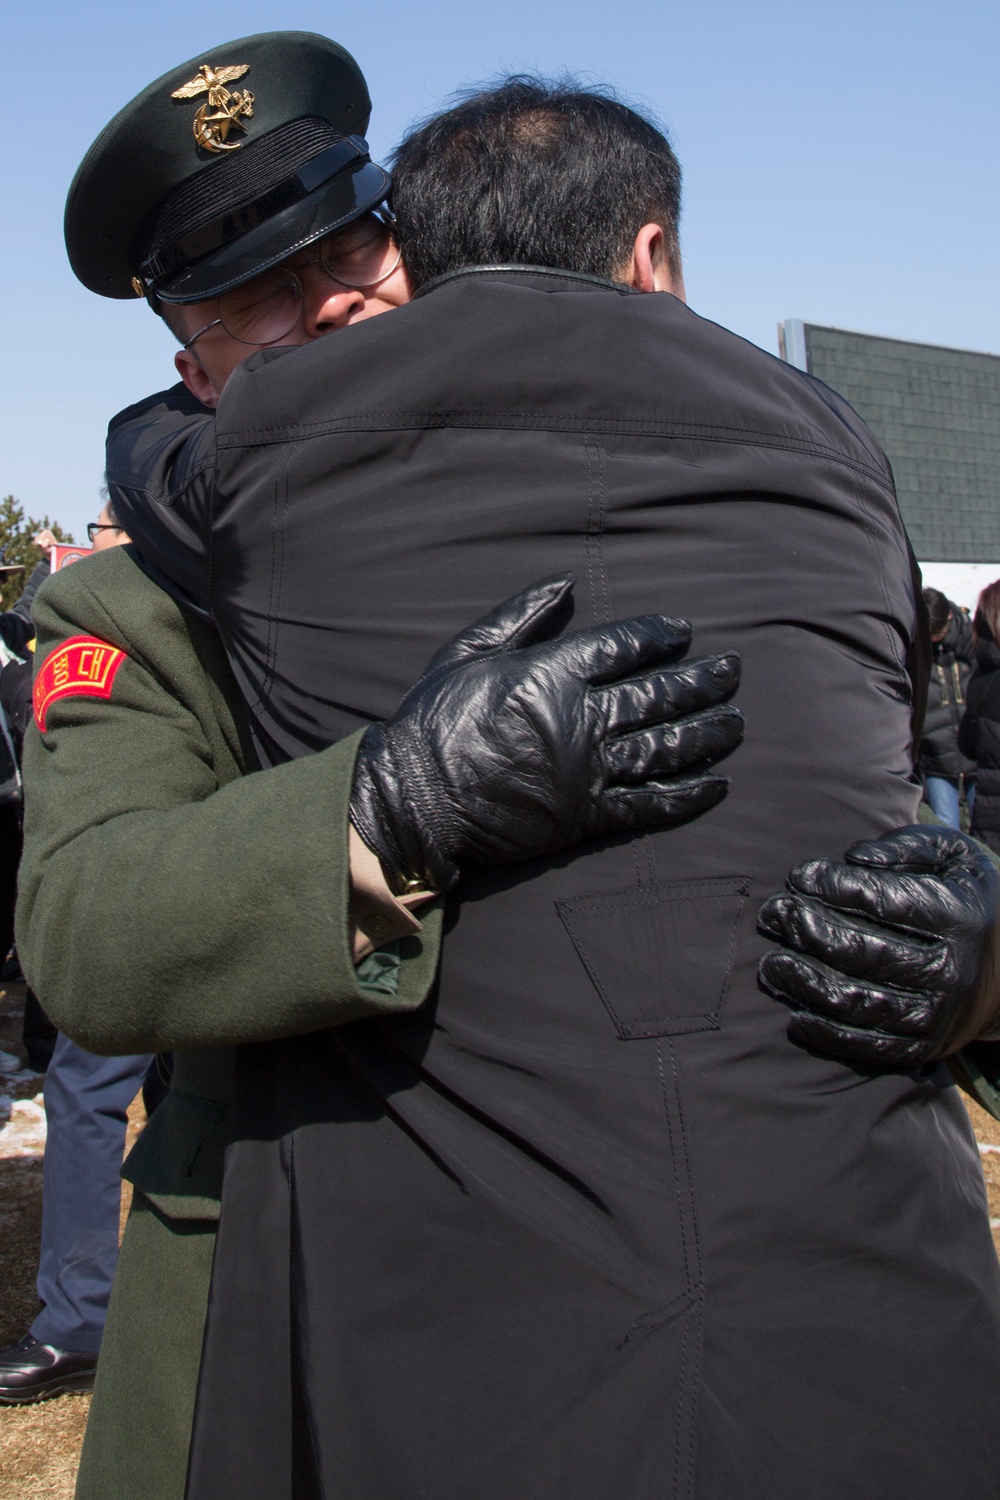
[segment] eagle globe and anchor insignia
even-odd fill
[[[216,68],[205,63],[194,78],[172,93],[171,97],[178,100],[192,98],[207,91],[208,98],[197,111],[193,121],[193,132],[197,145],[210,152],[224,152],[236,150],[244,143],[238,140],[230,141],[229,136],[233,129],[245,131],[244,119],[253,115],[254,94],[248,90],[232,92],[225,85],[245,75],[251,65],[235,65]]]

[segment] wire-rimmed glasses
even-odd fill
[[[222,294],[217,300],[218,315],[182,345],[187,350],[209,329],[218,326],[240,343],[261,347],[277,342],[293,329],[300,318],[304,299],[300,273],[317,264],[334,281],[350,289],[367,290],[387,279],[400,266],[401,254],[394,238],[391,217],[371,214],[320,242],[319,252],[313,259],[298,263],[294,270],[280,266],[264,272],[242,285]]]

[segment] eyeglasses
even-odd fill
[[[93,546],[96,539],[96,534],[105,530],[121,531],[122,527],[116,523],[105,523],[93,522],[87,524],[86,530],[89,542]]]
[[[322,242],[317,257],[297,264],[294,270],[280,265],[221,295],[217,302],[218,316],[201,328],[182,345],[186,351],[208,330],[219,325],[238,342],[260,347],[277,342],[293,329],[301,316],[304,292],[299,273],[317,264],[332,280],[352,289],[367,290],[387,279],[398,268],[402,256],[393,236],[391,216],[386,212],[384,217],[373,214]]]

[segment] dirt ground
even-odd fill
[[[20,1033],[24,987],[10,983],[0,995],[0,1277],[0,1348],[19,1337],[29,1326],[37,1309],[34,1282],[40,1223],[44,1122],[34,1102],[40,1094],[42,1079],[24,1069]],[[23,1408],[0,1407],[0,1500],[72,1500],[78,1458],[89,1407],[89,1396],[66,1396]],[[983,1157],[994,1237],[1000,1253],[1000,1123],[966,1100]],[[130,1111],[129,1139],[133,1140],[145,1120],[139,1098]],[[123,1184],[122,1223],[127,1213],[130,1189]]]
[[[38,1309],[34,1283],[40,1230],[44,1117],[39,1107],[42,1078],[26,1070],[21,1039],[24,986],[8,983],[0,992],[0,1348],[26,1333]],[[90,1400],[87,1395],[68,1395],[26,1408],[0,1407],[0,1500],[72,1500],[76,1471]],[[145,1119],[140,1097],[130,1109],[129,1141],[135,1138]],[[122,1225],[128,1209],[132,1189],[123,1183]]]

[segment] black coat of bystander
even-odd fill
[[[955,777],[973,775],[976,769],[975,762],[961,753],[958,743],[958,731],[966,704],[966,687],[974,665],[974,645],[971,623],[966,613],[953,605],[944,639],[934,642],[923,735],[919,753],[919,770],[923,776]]]
[[[992,637],[985,635],[977,641],[975,649],[976,669],[969,682],[967,708],[959,730],[959,748],[963,754],[976,760],[978,765],[976,798],[971,831],[992,849],[1000,851],[1000,647]]]

